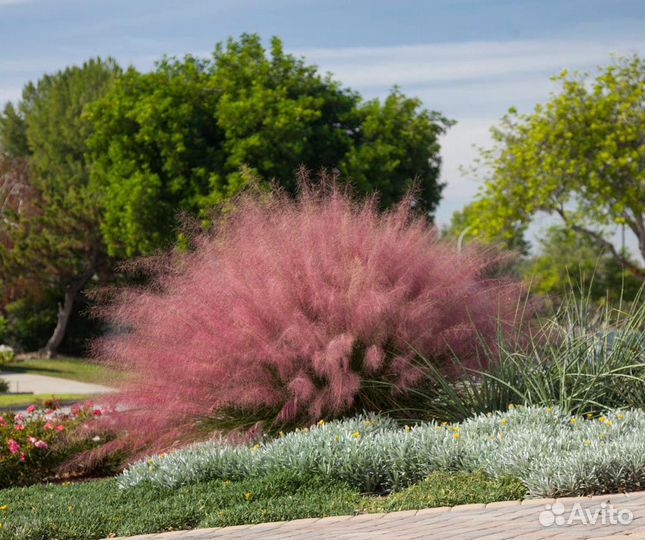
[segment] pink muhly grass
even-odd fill
[[[296,201],[281,193],[240,195],[213,232],[197,236],[194,250],[173,255],[170,264],[156,271],[150,287],[121,291],[104,313],[116,327],[128,330],[96,343],[98,357],[121,364],[130,374],[112,405],[117,410],[105,418],[135,452],[158,450],[206,436],[215,430],[256,427],[270,429],[341,416],[358,410],[386,408],[383,400],[394,399],[423,384],[429,375],[413,351],[431,359],[439,369],[450,363],[451,354],[456,354],[464,365],[474,361],[482,338],[491,346],[501,325],[512,325],[523,290],[517,282],[486,279],[492,260],[480,251],[469,247],[458,253],[452,244],[439,240],[436,231],[411,211],[409,198],[388,212],[379,212],[375,199],[357,202],[337,186],[318,189],[304,184]]]

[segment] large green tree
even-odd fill
[[[90,140],[92,156],[92,184],[101,197],[103,212],[101,231],[111,254],[122,257],[150,252],[169,243],[174,237],[177,214],[181,211],[195,215],[210,202],[218,202],[227,192],[221,173],[223,161],[223,134],[212,115],[219,95],[209,82],[211,64],[188,57],[183,62],[167,59],[160,62],[154,71],[143,74],[131,67],[116,81],[109,93],[90,108],[86,117],[93,124],[93,134]]]
[[[83,116],[87,105],[103,95],[121,71],[114,61],[96,59],[43,77],[36,83],[27,85],[17,106],[7,105],[0,119],[0,148],[7,158],[27,160],[29,167],[28,178],[32,212],[17,212],[9,208],[4,209],[2,222],[4,241],[0,255],[0,270],[4,287],[18,280],[37,282],[44,288],[52,287],[59,291],[62,299],[55,328],[45,347],[46,353],[51,356],[57,354],[76,303],[83,289],[92,278],[105,271],[108,265],[99,225],[101,210],[99,197],[90,184],[85,145],[93,127]]]
[[[468,217],[469,233],[481,239],[515,240],[524,232],[535,213],[542,212],[558,217],[566,228],[594,242],[634,275],[645,279],[645,269],[615,245],[611,238],[617,226],[623,225],[636,236],[640,253],[645,259],[645,59],[633,56],[617,60],[599,71],[595,79],[586,74],[564,72],[553,79],[560,83],[560,91],[529,114],[519,114],[512,109],[492,131],[495,147],[482,152],[481,166],[488,176],[476,200],[463,214]]]
[[[257,35],[244,35],[239,39],[217,45],[212,60],[163,60],[153,72],[142,74],[131,68],[92,109],[89,116],[95,129],[91,140],[94,182],[103,195],[105,214],[102,230],[111,254],[126,256],[150,253],[169,244],[175,238],[177,226],[174,216],[180,211],[204,215],[205,209],[228,198],[242,187],[249,176],[275,181],[291,192],[296,191],[295,171],[301,164],[314,171],[323,168],[340,172],[342,179],[354,182],[360,193],[379,191],[384,207],[399,199],[416,180],[425,211],[433,211],[440,198],[438,137],[450,123],[440,115],[423,110],[418,100],[407,98],[396,89],[385,101],[362,102],[359,95],[318,72],[317,68],[285,52],[279,39],[274,38],[268,51]]]

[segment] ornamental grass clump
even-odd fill
[[[457,354],[464,366],[474,362],[482,342],[493,348],[497,334],[513,328],[524,292],[516,281],[487,278],[497,261],[472,247],[457,253],[454,246],[439,239],[436,230],[414,211],[409,197],[388,212],[380,212],[375,198],[358,202],[336,184],[317,187],[304,183],[296,200],[278,191],[242,193],[209,233],[196,236],[193,250],[177,252],[154,267],[150,286],[120,292],[104,313],[114,326],[125,331],[105,338],[95,346],[100,358],[121,365],[130,375],[116,396],[115,413],[109,416],[113,427],[135,452],[172,447],[220,432],[274,431],[306,425],[321,418],[335,418],[361,411],[383,411],[402,401],[414,399],[411,390],[422,385],[431,373],[417,355],[430,359],[437,370],[455,364],[448,359]]]

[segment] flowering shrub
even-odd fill
[[[338,188],[318,189],[304,185],[297,201],[279,193],[241,196],[212,233],[197,237],[194,251],[175,255],[165,267],[157,268],[153,286],[122,292],[104,313],[115,326],[129,330],[97,343],[98,356],[129,369],[132,375],[116,398],[122,411],[111,419],[139,450],[151,444],[158,450],[223,429],[250,428],[278,429],[365,410],[382,410],[413,396],[408,391],[425,383],[431,371],[415,359],[420,352],[440,370],[454,353],[468,366],[482,341],[492,344],[498,330],[512,325],[522,290],[518,283],[485,278],[494,261],[470,247],[458,253],[452,245],[442,242],[422,218],[413,216],[409,199],[387,213],[380,213],[374,200],[357,203]]]
[[[77,436],[78,428],[99,409],[94,407],[90,401],[85,404],[73,407],[70,414],[65,414],[54,408],[44,409],[32,405],[27,408],[25,413],[1,413],[0,418],[0,488],[35,483],[54,476],[57,468],[73,454],[87,450],[99,442]]]
[[[146,458],[130,466],[117,480],[122,489],[144,484],[171,488],[213,479],[238,480],[263,477],[285,471],[298,471],[305,477],[316,476],[341,481],[364,493],[398,490],[422,480],[435,471],[482,471],[494,478],[516,477],[524,483],[530,496],[549,497],[603,493],[645,488],[645,447],[642,436],[645,429],[645,413],[641,410],[617,411],[598,416],[570,416],[554,408],[522,407],[499,413],[478,416],[456,424],[423,423],[412,427],[399,425],[384,417],[364,416],[338,422],[323,423],[251,446],[235,446],[215,441],[193,445],[183,449]]]

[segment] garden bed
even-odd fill
[[[129,535],[204,527],[214,527],[371,512],[384,512],[521,499],[526,497],[595,494],[644,489],[645,483],[645,449],[640,438],[645,427],[645,414],[640,410],[618,411],[597,416],[572,416],[551,408],[515,407],[506,412],[479,416],[458,424],[425,423],[414,426],[399,425],[386,418],[371,416],[320,424],[249,445],[236,446],[215,442],[203,443],[172,452],[148,457],[134,464],[116,478],[76,483],[49,484],[0,490],[0,539],[43,538],[74,539]]]

